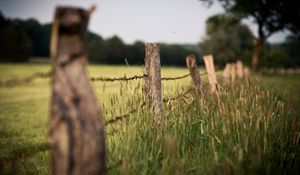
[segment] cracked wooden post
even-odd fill
[[[160,54],[160,48],[158,43],[146,43],[145,46],[145,52],[146,56],[145,61],[146,59],[146,64],[148,63],[149,64],[148,73],[148,80],[144,83],[148,83],[149,84],[144,87],[148,88],[148,92],[151,94],[147,97],[149,98],[147,103],[150,104],[150,108],[154,113],[155,120],[159,126],[160,125],[161,125],[163,121],[162,106],[162,100],[161,79],[161,75]],[[147,65],[146,67],[146,74],[147,72]]]
[[[150,77],[151,79],[150,72],[150,65],[151,61],[150,59],[151,55],[149,54],[151,54],[147,49],[146,44],[145,47],[145,75],[146,75],[148,76],[144,78],[144,93],[146,97],[147,106],[150,107],[150,104],[152,104],[151,100],[151,96],[150,87],[151,87],[150,82]]]
[[[195,89],[197,96],[198,100],[201,102],[203,98],[204,94],[202,87],[201,79],[199,74],[199,70],[198,69],[195,55],[190,55],[186,57],[186,63],[190,73],[192,81],[193,88]]]
[[[240,79],[242,79],[244,76],[243,64],[241,60],[237,60],[236,65],[237,77]]]
[[[215,93],[216,92],[219,90],[219,85],[217,81],[215,70],[214,66],[213,57],[212,55],[206,55],[203,57],[206,69],[207,70],[209,83],[211,87],[211,92]]]
[[[104,173],[106,169],[105,158],[105,136],[103,123],[101,119],[102,113],[96,102],[96,98],[93,92],[85,67],[86,60],[84,38],[90,14],[93,9],[89,10],[84,10],[79,8],[69,7],[58,7],[55,13],[55,17],[52,29],[51,44],[51,55],[53,72],[51,112],[50,121],[50,132],[52,144],[52,172],[56,175],[79,175],[88,174],[95,175]]]

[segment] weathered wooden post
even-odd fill
[[[250,73],[250,68],[246,66],[243,68],[244,77],[247,78],[249,77]]]
[[[236,78],[236,64],[235,63],[231,63],[231,68],[230,72],[231,76],[231,81],[232,85],[234,85]]]
[[[223,73],[224,83],[227,84],[229,83],[230,77],[231,64],[229,63],[227,63],[224,69]]]
[[[162,99],[161,80],[161,76],[160,55],[160,48],[158,43],[147,43],[145,44],[146,64],[145,62],[146,74],[148,71],[148,77],[146,78],[145,85],[145,90],[148,90],[149,94],[148,96],[147,94],[147,103],[150,104],[151,110],[155,111],[154,112],[155,120],[159,126],[163,122],[162,105]]]
[[[192,80],[193,87],[197,94],[199,102],[200,101],[203,99],[204,93],[202,88],[201,79],[199,74],[199,70],[198,69],[195,55],[190,55],[186,57],[186,63],[190,73]]]
[[[236,65],[237,77],[240,79],[242,79],[244,76],[243,64],[241,60],[237,60]]]
[[[203,58],[205,63],[206,71],[207,69],[209,83],[211,87],[211,92],[217,92],[219,89],[219,84],[218,84],[215,72],[214,64],[213,60],[213,56],[211,55],[205,55]]]
[[[51,55],[53,71],[51,112],[50,121],[50,131],[52,143],[52,164],[53,174],[58,175],[78,175],[91,174],[89,175],[103,174],[106,168],[105,159],[105,138],[103,122],[101,121],[102,114],[96,102],[96,97],[94,96],[90,81],[86,74],[85,64],[86,62],[84,38],[90,14],[94,8],[90,10],[84,10],[79,8],[67,7],[58,7],[55,13],[55,17],[52,29],[51,44]]]

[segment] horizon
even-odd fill
[[[137,41],[148,42],[154,42],[170,44],[183,44],[195,45],[202,41],[206,34],[205,30],[206,26],[206,21],[210,16],[224,12],[223,8],[217,4],[210,8],[206,8],[202,3],[195,0],[190,0],[185,2],[180,0],[167,0],[163,2],[156,0],[150,2],[146,1],[128,0],[120,2],[113,0],[108,1],[106,0],[99,1],[91,0],[84,1],[74,0],[72,2],[65,0],[60,1],[56,0],[45,2],[35,2],[32,0],[25,1],[16,0],[12,0],[8,2],[0,2],[0,10],[5,18],[27,20],[31,18],[36,20],[41,24],[51,23],[54,15],[55,7],[60,6],[74,6],[83,8],[87,8],[92,5],[96,5],[96,9],[90,20],[88,30],[99,35],[105,39],[117,36],[126,44],[131,44]],[[284,42],[285,38],[290,32],[285,31],[276,33],[267,40],[273,44]],[[247,25],[251,30],[256,37],[256,25],[252,24],[251,19],[246,19],[241,22]],[[182,10],[182,14],[177,12]],[[44,8],[38,8],[42,6]]]

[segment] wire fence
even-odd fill
[[[50,72],[36,72],[29,76],[21,78],[19,77],[13,78],[6,80],[2,80],[2,86],[7,87],[12,87],[16,86],[30,83],[34,81],[35,80],[40,78],[41,79],[50,78],[52,74],[52,71],[48,71]]]
[[[2,83],[1,83],[3,87],[13,87],[30,83],[37,79],[43,79],[50,78],[52,74],[52,71],[48,71],[50,72],[36,72],[29,76],[25,77],[18,77],[5,80],[2,80]],[[90,80],[93,82],[98,82],[96,81],[105,82],[124,81],[130,81],[134,80],[143,79],[149,76],[150,75],[144,74],[142,75],[136,75],[129,77],[123,76],[125,77],[117,77],[113,78],[107,77],[90,77]],[[185,74],[185,75],[174,77],[162,77],[161,80],[164,81],[177,80],[186,78],[191,75],[189,74]],[[199,75],[205,75],[206,73],[202,74]]]
[[[140,106],[132,110],[126,114],[112,117],[112,118],[106,121],[105,122],[105,126],[110,124],[115,123],[118,121],[120,121],[128,117],[129,117],[129,115],[134,113],[141,109],[145,106],[146,106],[146,102],[145,101],[143,102],[139,105]],[[168,102],[176,100],[184,96],[193,90],[193,88],[190,88],[183,92],[183,93],[171,98],[165,98],[164,97],[163,102]]]

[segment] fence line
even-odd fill
[[[185,78],[191,75],[189,74],[191,73],[184,75],[176,77],[162,77],[161,80],[166,80],[167,81],[172,80],[176,80]]]
[[[48,71],[50,72],[36,72],[29,76],[21,78],[13,78],[6,80],[2,80],[2,86],[7,87],[12,87],[24,84],[30,83],[39,78],[43,79],[48,78],[50,78],[52,74],[52,71]],[[105,82],[124,81],[129,81],[141,79],[148,77],[150,75],[144,74],[142,75],[136,75],[129,77],[123,76],[125,77],[118,77],[114,78],[106,77],[90,77],[90,80],[93,82],[102,81],[100,82]],[[163,81],[167,81],[174,80],[183,79],[189,76],[191,74],[185,74],[185,75],[174,77],[162,77],[161,80]],[[199,76],[204,75],[208,73],[203,73]]]
[[[2,86],[9,87],[13,87],[19,85],[30,83],[39,78],[48,78],[52,75],[52,71],[48,71],[50,72],[36,72],[29,76],[22,78],[16,77],[18,78],[13,78],[6,80],[2,80]]]
[[[118,121],[122,120],[126,118],[131,114],[135,113],[136,112],[147,104],[146,103],[144,100],[143,104],[142,102],[139,107],[132,110],[126,114],[115,116],[110,119],[106,121],[105,122],[105,126],[110,125],[108,124],[116,123]],[[174,97],[170,98],[165,98],[164,97],[163,102],[167,102],[176,100],[182,97],[183,96],[184,96],[193,90],[193,88],[189,88],[189,89],[182,93]]]
[[[131,77],[125,77],[127,76],[114,78],[104,77],[92,77],[89,79],[93,82],[98,81],[105,81],[109,82],[120,81],[129,81],[133,80],[142,79],[146,77],[148,77],[148,75],[146,74],[142,74],[144,75],[135,75]]]

